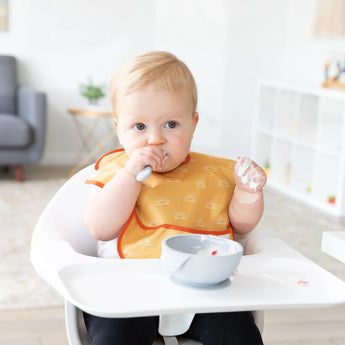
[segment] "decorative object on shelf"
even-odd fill
[[[268,177],[270,173],[270,165],[269,160],[267,161],[266,162],[263,169]]]
[[[87,84],[81,84],[80,87],[81,94],[88,99],[88,102],[93,105],[97,104],[99,99],[105,97],[105,90],[104,92],[105,86],[103,85],[104,86],[97,85],[99,86],[94,85],[91,78],[89,78],[89,80]]]
[[[8,0],[0,0],[0,31],[7,31],[8,27]]]
[[[316,6],[315,17],[313,31],[313,36],[326,37],[344,37],[345,33],[345,0],[318,0]]]
[[[328,198],[328,203],[331,204],[335,204],[336,202],[336,197],[334,195],[330,195]]]
[[[332,88],[341,90],[345,91],[345,55],[341,56],[337,56],[329,57],[326,62],[324,67],[325,71],[325,80],[322,85],[323,87],[328,88]]]

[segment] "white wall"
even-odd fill
[[[120,0],[59,0],[10,0],[9,32],[0,33],[0,54],[13,54],[19,59],[19,80],[47,92],[49,103],[47,144],[43,163],[70,163],[79,147],[79,141],[66,108],[86,103],[79,94],[79,84],[91,76],[95,82],[108,84],[113,71],[128,57],[147,50],[170,50],[187,63],[193,72],[198,84],[200,121],[194,143],[193,148],[211,153],[234,157],[239,154],[250,154],[251,129],[256,79],[261,78],[284,79],[318,84],[322,81],[324,56],[330,51],[338,51],[344,47],[345,39],[316,39],[310,34],[316,0],[145,0],[124,1]],[[109,101],[103,100],[103,106],[109,106]]]
[[[289,0],[288,17],[286,36],[285,48],[282,61],[283,69],[282,78],[288,81],[296,81],[304,83],[321,85],[324,77],[324,64],[329,54],[338,53],[345,55],[345,37],[341,38],[327,37],[317,37],[313,36],[312,32],[314,16],[316,7],[316,0]]]
[[[157,10],[156,45],[160,48],[174,51],[189,64],[196,78],[199,94],[199,106],[200,120],[194,142],[193,148],[202,151],[231,157],[235,157],[240,154],[250,155],[251,127],[256,79],[260,77],[279,77],[282,53],[285,39],[286,1],[266,0],[257,1],[221,0],[207,1],[191,0],[187,1],[179,0],[157,1]],[[272,17],[268,13],[275,13]]]
[[[10,0],[10,8],[9,29],[8,33],[0,33],[0,54],[14,54],[18,59],[20,69],[19,74],[20,82],[28,84],[46,92],[48,97],[48,128],[47,143],[43,163],[69,163],[74,159],[80,143],[71,118],[67,113],[66,109],[86,102],[79,94],[79,84],[85,82],[90,75],[96,83],[109,83],[111,75],[124,60],[138,52],[153,48],[154,0],[146,0],[144,7],[141,0],[122,1],[94,0]],[[109,102],[105,100],[103,105],[107,106]]]
[[[221,145],[221,121],[223,110],[223,94],[226,82],[224,73],[226,69],[226,59],[227,17],[224,0],[213,0],[211,6],[210,1],[188,0],[166,0],[164,1],[157,1],[156,14],[155,44],[158,49],[173,51],[178,56],[189,66],[196,80],[198,88],[198,109],[200,116],[200,121],[194,139],[193,149],[216,153]]]
[[[283,0],[264,0],[258,1],[249,0],[245,1],[230,1],[225,9],[229,13],[227,23],[226,69],[225,73],[226,79],[224,91],[224,110],[222,120],[222,155],[233,157],[240,155],[250,155],[254,103],[255,99],[255,89],[257,80],[261,78],[270,78],[279,79],[281,75],[281,58],[283,54],[285,41],[287,14],[286,10],[288,2]]]

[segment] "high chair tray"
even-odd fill
[[[324,233],[323,231],[322,244],[322,250],[327,254],[344,263],[345,263],[345,231],[325,231]]]
[[[331,306],[345,302],[345,283],[300,254],[276,238],[267,238],[260,252],[252,255],[247,255],[243,257],[237,271],[230,281],[226,281],[218,285],[206,287],[192,287],[174,281],[162,272],[159,259],[133,260],[115,260],[103,259],[80,256],[78,262],[61,267],[58,271],[58,289],[68,301],[85,311],[102,317],[125,317],[172,314],[193,312],[194,313],[257,310],[283,308]]]

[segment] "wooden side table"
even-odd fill
[[[114,127],[109,124],[109,120],[112,116],[111,112],[99,110],[92,110],[77,108],[69,108],[68,111],[72,118],[81,141],[81,146],[77,154],[74,165],[69,174],[71,176],[91,162],[110,142],[116,138],[116,133]],[[103,121],[107,133],[101,140],[95,136],[95,131]],[[85,123],[85,119],[90,120],[89,123]]]

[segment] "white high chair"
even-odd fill
[[[345,302],[345,284],[277,239],[271,238],[254,242],[249,237],[242,242],[246,254],[242,259],[237,273],[231,283],[208,289],[197,289],[176,284],[161,272],[159,259],[129,260],[111,260],[96,257],[96,241],[87,230],[82,220],[83,208],[89,196],[91,186],[84,184],[85,179],[93,172],[92,164],[71,177],[49,203],[38,221],[32,238],[31,253],[31,261],[38,274],[65,298],[66,329],[70,345],[89,345],[81,310],[103,317],[122,317],[160,315],[160,323],[159,330],[167,344],[177,344],[173,335],[183,334],[188,329],[194,313],[254,310],[254,319],[261,332],[263,328],[263,309],[334,305]],[[311,282],[307,287],[298,286],[296,281],[284,278],[286,274],[289,278],[292,273],[300,277],[300,281]],[[190,345],[200,343],[190,340],[179,340],[179,344]]]
[[[91,263],[95,261],[104,261],[108,262],[109,259],[104,259],[96,258],[96,245],[97,241],[89,232],[86,228],[82,220],[83,209],[90,193],[90,185],[83,183],[89,175],[90,176],[93,170],[93,165],[90,165],[69,179],[50,201],[40,218],[36,226],[32,239],[31,256],[31,260],[37,272],[60,293],[65,297],[65,310],[66,330],[70,345],[82,345],[89,344],[87,334],[82,315],[82,311],[69,301],[69,295],[59,274],[63,268],[70,266],[77,263]],[[263,325],[263,312],[253,312],[255,321],[259,329],[262,331]],[[160,328],[169,328],[172,320],[176,323],[176,319],[164,318],[162,315]],[[181,339],[178,344],[201,344],[191,340],[185,340]],[[177,330],[175,325],[174,330],[178,332],[184,332],[185,326],[183,321]],[[188,322],[191,314],[187,314],[185,322]]]

